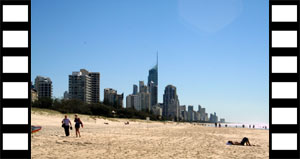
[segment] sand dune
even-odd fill
[[[143,120],[109,119],[94,118],[84,115],[79,115],[84,124],[84,128],[81,131],[82,138],[75,138],[75,130],[71,131],[71,136],[67,137],[64,136],[64,131],[60,124],[64,114],[35,110],[32,113],[32,125],[42,125],[42,130],[32,135],[32,159],[48,159],[46,158],[59,159],[77,158],[82,159],[128,159],[152,159],[157,158],[161,159],[178,158],[216,159],[237,158],[237,159],[244,158],[250,159],[253,158],[269,158],[269,140],[268,130],[260,130],[237,128],[220,128],[208,127],[186,123],[182,123],[178,124],[173,122],[147,122]],[[251,143],[259,146],[231,146],[225,144],[229,140],[239,141],[245,136],[249,138]],[[123,123],[127,121],[131,122],[128,126]],[[70,120],[75,120],[72,114]],[[104,124],[107,121],[108,125]]]

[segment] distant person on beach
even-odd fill
[[[219,122],[219,127],[220,129],[221,125]]]
[[[251,125],[249,125],[249,128],[251,128]]]
[[[227,124],[224,126],[227,127]]]
[[[81,120],[80,121],[80,117],[79,119],[77,115],[75,115],[75,120],[74,118],[75,125],[76,137],[79,137],[77,136],[81,137],[79,129],[80,129],[80,124],[83,129],[83,124]]]
[[[246,146],[251,146],[251,145],[248,138],[246,137],[244,137],[241,142],[237,142],[229,141],[228,140],[227,145],[240,145],[245,146],[246,143]]]
[[[245,125],[242,125],[243,128],[245,128]]]
[[[69,129],[73,127],[72,126],[71,122],[67,117],[67,115],[65,115],[65,117],[62,121],[62,127],[63,127],[65,131],[65,135],[68,136],[69,136],[70,132],[69,134]]]
[[[255,127],[255,125],[253,125],[253,130]]]
[[[217,127],[217,123],[215,123],[215,127]]]

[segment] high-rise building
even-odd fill
[[[87,103],[91,103],[92,102],[91,97],[91,78],[89,75],[88,71],[82,69],[78,72],[72,72],[72,75],[69,75],[69,98],[71,99],[75,99],[80,100]]]
[[[139,104],[140,102],[139,103],[139,98],[137,97],[139,97],[138,93],[137,89],[138,91],[138,86],[134,84],[133,87],[133,93],[128,95],[126,98],[126,108],[133,108],[137,110],[141,110],[141,108]],[[143,83],[144,82],[140,81],[140,85],[143,85]]]
[[[104,91],[104,104],[111,105],[113,105],[115,102],[116,97],[117,93],[117,91],[111,88],[105,88]]]
[[[194,111],[195,113],[195,119],[193,120],[197,121],[201,121],[201,116],[200,112],[196,111]]]
[[[134,84],[133,87],[133,95],[136,95],[138,92],[138,86]]]
[[[189,105],[188,108],[188,121],[194,121],[194,112],[193,107],[194,109],[193,105]]]
[[[145,90],[144,89],[144,85],[145,87],[144,81],[139,81],[139,92],[144,92]]]
[[[149,93],[148,88],[144,83],[144,81],[139,81],[139,92],[142,93],[140,92],[145,92],[146,94],[148,91]]]
[[[157,104],[158,100],[158,53],[157,55],[157,62],[155,66],[151,69],[149,70],[148,81],[148,86],[151,98],[151,107]]]
[[[149,111],[151,110],[150,95],[148,92],[139,92],[138,95],[138,103],[140,110]]]
[[[158,91],[158,86],[152,81],[151,80],[149,87],[148,85],[149,89],[149,94],[150,92],[151,105],[150,103],[151,107],[157,104],[158,103],[157,99],[158,101],[158,93],[157,95]]]
[[[116,99],[116,104],[117,108],[123,108],[123,102],[124,94],[123,93],[121,94],[117,94]]]
[[[51,79],[47,77],[37,76],[35,79],[35,85],[34,87],[37,92],[38,98],[51,98],[52,96],[52,83]]]
[[[92,103],[96,103],[100,102],[100,73],[98,72],[89,72],[88,74],[91,78],[90,77],[91,89],[91,101]]]
[[[198,111],[200,114],[200,121],[205,121],[205,115],[206,117],[205,113],[206,115],[205,108],[202,108],[201,105],[198,105]]]
[[[209,113],[205,113],[205,121],[209,121],[208,114]]]
[[[77,99],[87,103],[96,103],[100,101],[100,73],[98,72],[88,72],[88,71],[84,69],[80,69],[80,71],[78,72],[72,72],[72,75],[69,75],[69,99]]]
[[[180,105],[180,114],[181,112],[180,116],[181,114],[181,119],[185,121],[188,121],[188,115],[186,109],[186,105],[182,105],[181,107]]]
[[[64,100],[68,100],[69,98],[69,94],[66,90],[64,93]]]
[[[148,87],[145,84],[144,86],[144,81],[139,81],[139,92],[137,93],[138,99],[138,109],[136,110],[141,110],[150,111],[151,109],[151,98]]]
[[[210,122],[216,123],[217,121],[218,123],[218,118],[216,114],[216,113],[215,111],[213,115],[211,112],[210,116],[210,120],[209,118]]]
[[[126,108],[133,108],[137,110],[141,110],[140,109],[138,106],[138,95],[129,94],[126,98]]]
[[[171,85],[169,85],[165,87],[164,95],[163,96],[163,116],[164,116],[168,118],[172,118],[178,120],[179,120],[180,114],[179,106],[180,107],[178,98],[176,90],[176,87]]]
[[[116,107],[114,108],[119,108],[123,107],[123,93],[121,94],[117,94],[117,91],[111,88],[105,88],[104,91],[104,104],[110,105]]]

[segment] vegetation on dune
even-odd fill
[[[79,100],[65,100],[55,99],[45,98],[41,98],[31,103],[33,107],[38,108],[42,108],[55,110],[62,113],[68,113],[66,114],[73,113],[101,116],[108,117],[124,118],[141,119],[146,119],[146,117],[150,117],[151,120],[160,120],[159,116],[155,115],[151,112],[143,111],[138,111],[132,108],[116,108],[112,106],[106,105],[102,103],[96,103],[88,104],[83,102]]]

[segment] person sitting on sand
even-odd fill
[[[64,128],[66,137],[67,136],[69,136],[69,128],[71,127],[72,129],[72,125],[71,122],[67,117],[67,115],[65,115],[65,117],[62,121],[62,125]]]
[[[251,145],[248,138],[244,137],[241,142],[237,142],[229,141],[228,140],[227,145],[240,145],[244,146],[246,143],[246,146],[251,146]]]
[[[79,134],[79,137],[81,137],[79,129],[80,129],[80,124],[83,129],[83,124],[81,120],[80,121],[80,117],[79,119],[77,115],[75,115],[75,119],[74,120],[75,124],[76,138]]]

